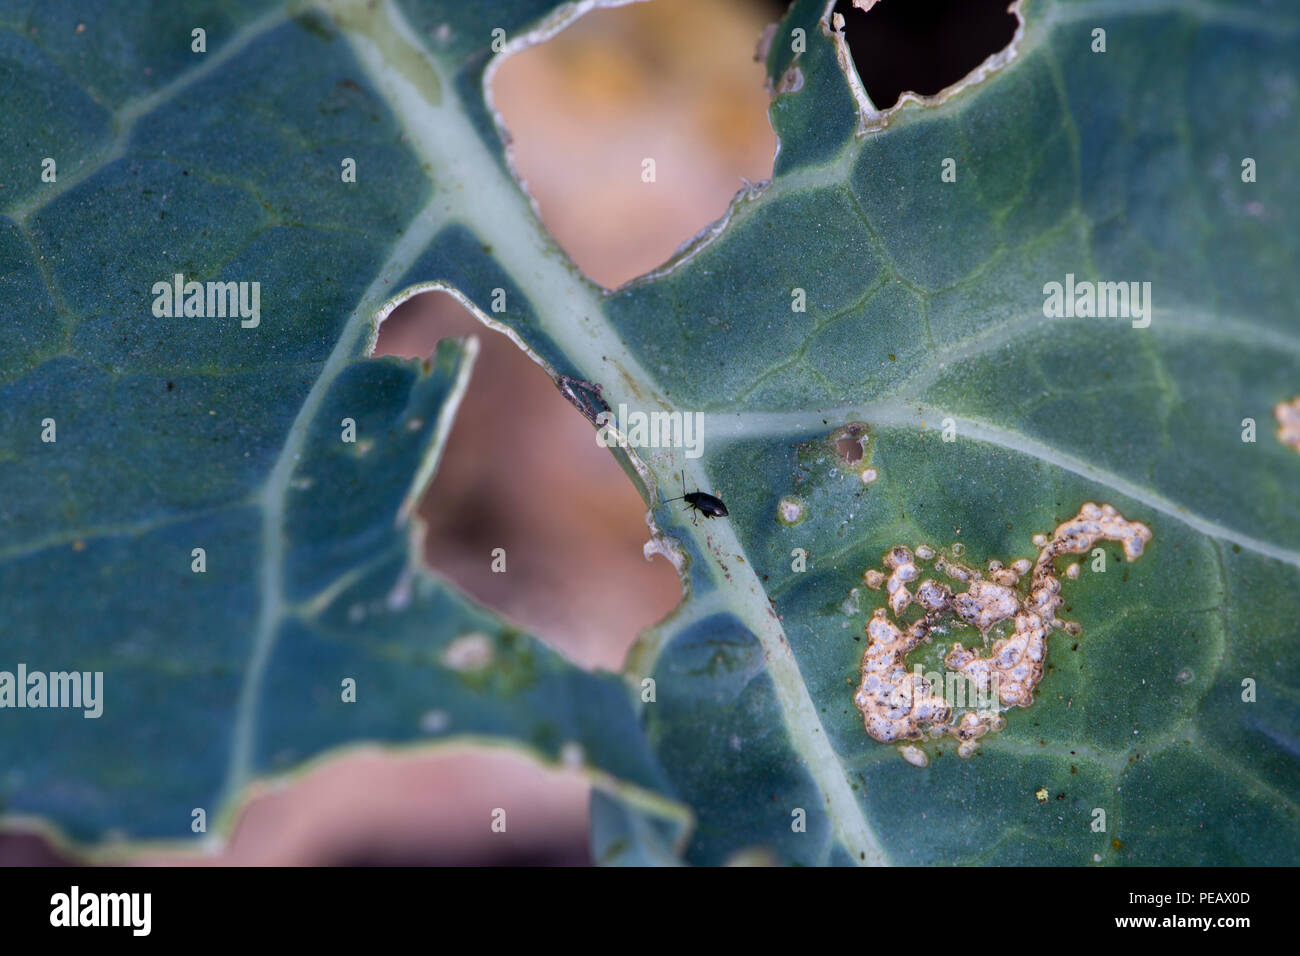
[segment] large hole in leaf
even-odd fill
[[[865,11],[852,0],[838,0],[834,12],[844,16],[846,38],[859,77],[869,98],[880,111],[894,106],[905,91],[930,96],[960,81],[988,57],[1004,49],[1013,39],[1019,21],[1009,10],[1011,0],[878,0]]]
[[[427,292],[404,303],[384,323],[375,353],[427,357],[442,337],[477,335],[481,348],[437,475],[418,509],[427,526],[424,554],[428,563],[457,586],[584,665],[616,669],[640,630],[666,615],[681,600],[677,575],[665,561],[646,562],[640,549],[647,537],[642,500],[607,450],[597,446],[591,426],[563,399],[546,374],[506,337],[485,327],[448,294]],[[586,780],[509,754],[449,751],[411,756],[364,752],[329,761],[284,789],[265,792],[244,807],[228,848],[208,862],[247,865],[511,865],[588,863]],[[510,808],[509,840],[482,824],[494,807]],[[491,572],[491,550],[506,548],[507,573]],[[193,861],[162,852],[146,854],[144,863],[184,863]],[[35,859],[31,850],[12,842],[14,860]]]
[[[428,564],[470,595],[540,637],[582,665],[617,669],[638,632],[666,615],[680,601],[680,586],[675,571],[665,561],[646,562],[641,548],[650,535],[644,521],[645,504],[608,450],[598,445],[593,427],[566,401],[543,370],[505,336],[484,326],[450,296],[439,292],[418,295],[399,307],[383,324],[376,353],[428,357],[442,337],[478,336],[480,351],[436,475],[418,509],[426,524],[425,555]],[[506,549],[506,573],[492,571],[492,551]]]
[[[366,748],[321,763],[279,785],[257,787],[239,815],[229,841],[218,854],[199,858],[164,848],[150,848],[137,861],[149,865],[181,865],[197,863],[244,866],[288,866],[567,865],[588,863],[586,805],[590,796],[586,780],[574,773],[547,769],[514,752],[449,748],[431,752],[396,753]],[[493,832],[483,823],[497,806],[507,809],[509,826],[505,832]]]
[[[764,27],[781,13],[769,3],[739,0],[660,0],[589,12],[554,38],[504,59],[494,76],[492,95],[512,138],[515,166],[538,202],[546,227],[585,274],[606,287],[613,287],[663,264],[679,246],[722,215],[744,179],[758,181],[771,177],[776,141],[768,120],[764,67],[753,58]]]

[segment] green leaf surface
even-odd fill
[[[782,40],[797,26],[820,38],[823,3],[798,3],[784,22],[768,59],[772,77],[802,69],[803,88],[777,98],[772,113],[781,144],[773,183],[734,205],[726,229],[669,272],[615,293],[608,310],[620,333],[681,407],[704,409],[707,452],[696,480],[727,500],[729,524],[691,531],[693,601],[643,643],[637,663],[659,676],[660,704],[646,710],[647,727],[674,784],[700,818],[687,859],[715,863],[756,845],[791,863],[1294,863],[1300,856],[1296,627],[1300,617],[1300,459],[1272,435],[1272,408],[1297,393],[1295,216],[1300,191],[1286,159],[1297,147],[1298,23],[1291,12],[1248,5],[1029,3],[1011,62],[955,95],[862,116],[828,39],[796,57]],[[1006,728],[962,760],[952,739],[920,744],[930,763],[919,769],[867,735],[854,700],[869,616],[885,599],[861,583],[892,546],[963,547],[969,565],[1036,557],[1033,535],[1051,532],[1088,502],[1108,503],[1155,533],[1147,552],[1131,566],[1111,544],[1108,571],[1063,581],[1064,618],[1082,625],[1080,637],[1054,632],[1034,706],[1005,711]],[[1118,318],[1045,318],[1044,283],[1079,280],[1151,282],[1152,322],[1144,329]],[[839,428],[867,424],[862,460],[841,457]],[[1247,185],[1240,177],[1243,156],[1275,172]],[[980,632],[967,626],[935,641],[980,646]],[[943,654],[920,649],[907,661],[935,668]],[[781,521],[780,501],[797,500],[802,520]],[[1242,443],[1245,417],[1260,423],[1257,443]],[[1096,26],[1108,32],[1107,53],[1090,51]],[[957,182],[941,181],[943,158],[957,159]],[[807,314],[792,312],[792,289],[806,290]],[[807,551],[808,571],[791,571],[794,548]],[[794,809],[806,810],[806,831],[792,832]],[[1255,701],[1243,702],[1243,680],[1256,684]]]
[[[438,169],[409,142],[391,90],[415,80],[431,107],[490,35],[479,14],[457,3],[418,12],[454,29],[436,56],[386,32],[367,40],[365,4],[288,11],[276,5],[122,5],[75,13],[61,5],[10,5],[0,13],[5,217],[0,222],[0,299],[9,332],[0,348],[0,570],[4,583],[0,670],[103,672],[102,715],[88,720],[81,709],[2,710],[0,808],[9,817],[45,816],[73,839],[189,837],[194,807],[215,816],[256,776],[287,773],[322,753],[359,740],[409,745],[468,740],[514,744],[550,761],[577,759],[598,782],[657,812],[674,813],[620,677],[582,671],[422,570],[410,512],[432,475],[473,360],[475,345],[446,339],[428,362],[368,358],[379,322],[419,278],[475,291],[514,284],[465,225],[449,154]],[[260,319],[155,317],[153,284],[184,279],[260,282]],[[472,112],[456,105],[456,131],[485,152]],[[544,5],[519,4],[505,26],[534,22]],[[207,28],[208,53],[190,53],[190,29]],[[357,160],[358,184],[341,181],[342,158]],[[57,181],[41,182],[42,157],[56,157]],[[205,572],[192,571],[193,548],[204,548]],[[41,441],[45,418],[55,420],[54,443]],[[356,702],[344,702],[344,680],[356,682]],[[342,441],[346,418],[355,422],[356,442]]]
[[[773,181],[743,190],[723,219],[659,271],[609,294],[581,277],[544,232],[512,174],[486,93],[496,27],[511,51],[544,38],[589,5],[405,2],[166,7],[147,18],[127,5],[81,21],[58,6],[0,7],[0,111],[16,118],[1,146],[0,299],[11,331],[0,346],[0,572],[5,580],[1,665],[105,671],[105,714],[4,712],[0,798],[7,813],[45,815],[77,837],[186,835],[190,808],[228,801],[245,783],[354,740],[500,739],[556,756],[572,740],[609,793],[594,800],[594,857],[602,862],[969,863],[1293,863],[1300,858],[1300,658],[1293,652],[1300,613],[1300,456],[1273,437],[1273,408],[1300,392],[1296,228],[1300,19],[1284,6],[1026,1],[1014,47],[949,94],[879,114],[840,65],[821,0],[795,2],[771,44],[769,74],[801,79],[771,105],[780,145]],[[683,568],[689,594],[675,614],[643,635],[620,678],[579,671],[419,569],[408,510],[432,474],[473,350],[446,342],[428,365],[367,357],[377,323],[403,295],[444,287],[511,332],[594,418],[593,382],[611,408],[704,413],[704,457],[653,447],[621,451],[653,502],[658,545]],[[1090,502],[1107,503],[1154,535],[1135,563],[1107,543],[1107,570],[1062,580],[1062,615],[1082,633],[1053,632],[1037,697],[963,759],[951,738],[921,743],[928,767],[869,737],[854,701],[868,618],[885,597],[861,583],[892,546],[961,547],[970,565],[1037,557],[1034,543]],[[173,275],[262,282],[262,321],[153,318],[151,287]],[[1044,283],[1084,280],[1151,282],[1152,321],[1044,317]],[[670,497],[681,469],[688,484],[724,498],[728,519],[695,519]],[[955,628],[912,656],[935,667],[951,639],[979,647],[979,631]],[[867,426],[861,461],[847,460],[838,441],[854,422]],[[189,54],[190,29],[203,23],[210,51]],[[58,183],[40,182],[40,159],[58,156]],[[341,157],[358,159],[358,183],[339,182]],[[339,702],[340,679],[358,679],[357,704]],[[338,441],[345,416],[371,444]],[[190,549],[202,546],[209,570],[192,575]],[[57,419],[58,442],[40,441],[43,418]],[[782,520],[781,501],[801,503],[801,521]],[[1258,182],[1241,181],[1242,158],[1257,161]],[[1258,441],[1242,442],[1242,419],[1258,422]],[[1107,52],[1091,52],[1095,28],[1107,30]],[[653,703],[634,692],[653,677]]]

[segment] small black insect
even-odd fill
[[[692,509],[692,523],[697,524],[694,512],[699,512],[708,518],[719,517],[727,517],[729,513],[727,507],[721,499],[713,495],[698,490],[690,493],[684,491],[684,470],[681,477],[682,481],[683,495],[667,499],[663,503],[679,500],[684,500],[688,507]]]

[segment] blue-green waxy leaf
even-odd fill
[[[1296,183],[1286,159],[1296,149],[1300,24],[1288,13],[1229,3],[1200,9],[1027,2],[1014,48],[963,89],[881,115],[837,64],[824,3],[795,3],[768,54],[773,80],[801,69],[802,88],[776,96],[772,115],[782,143],[772,184],[739,197],[722,232],[672,269],[614,294],[609,311],[621,335],[683,407],[704,410],[707,451],[696,478],[729,503],[727,529],[686,530],[695,600],[651,634],[633,661],[659,678],[660,700],[643,718],[670,779],[700,818],[686,858],[715,863],[759,847],[788,862],[1007,863],[1293,863],[1300,855],[1296,629],[1300,458],[1273,434],[1274,410],[1300,392],[1294,273]],[[870,619],[886,598],[863,579],[892,547],[925,548],[975,567],[1037,558],[1043,540],[1088,502],[1106,503],[1152,530],[1150,546],[1131,564],[1114,542],[1084,555],[1078,579],[1060,575],[1064,618],[1080,630],[1053,632],[1033,706],[1004,708],[1005,727],[962,758],[954,737],[883,744],[869,737],[856,698]],[[1144,317],[1050,318],[1044,306],[1048,283],[1149,282]],[[954,638],[980,648],[980,631],[951,620],[905,661],[939,673]],[[746,633],[767,653],[742,692],[725,691],[743,659]],[[824,40],[792,54],[793,29]],[[724,671],[691,665],[706,645]],[[1093,52],[1096,27],[1107,31],[1106,52]],[[1245,176],[1244,158],[1276,175]]]
[[[1277,4],[1023,0],[1016,39],[953,89],[881,112],[862,89],[824,0],[796,0],[766,54],[779,148],[772,181],[744,188],[724,217],[661,269],[611,293],[582,278],[545,233],[517,182],[486,90],[498,58],[542,39],[593,4],[327,1],[176,6],[147,19],[126,4],[88,14],[1,5],[0,298],[9,333],[0,344],[0,667],[104,672],[104,712],[0,710],[0,801],[6,814],[46,816],[76,838],[187,836],[193,807],[225,807],[254,776],[285,772],[347,741],[499,740],[555,758],[572,743],[604,790],[593,801],[593,857],[602,863],[990,864],[1286,864],[1300,859],[1300,633],[1300,442],[1277,428],[1300,389],[1298,176],[1300,17]],[[376,325],[404,296],[445,288],[518,340],[585,413],[698,415],[704,443],[619,449],[652,505],[654,547],[682,569],[687,595],[674,614],[645,633],[619,676],[583,672],[430,576],[414,557],[410,510],[431,477],[473,357],[471,344],[445,342],[428,364],[368,357]],[[999,700],[969,740],[939,718],[897,737],[868,732],[862,660],[887,621],[901,636],[922,612],[886,606],[901,547],[922,570],[902,583],[914,599],[925,577],[952,587],[898,664],[946,678],[955,642],[990,659],[1040,623],[1046,633],[1021,707]],[[155,287],[184,280],[260,283],[258,317],[158,314]],[[956,610],[978,600],[971,571],[1015,611],[981,630]],[[728,517],[706,518],[668,502],[684,482],[725,501]],[[1117,532],[1086,542],[1057,529],[1091,514]],[[191,52],[194,27],[206,28],[206,53]],[[1105,318],[1078,305],[1100,291]]]
[[[446,340],[427,363],[368,358],[376,325],[410,284],[438,280],[483,300],[503,287],[527,331],[528,301],[451,204],[458,178],[411,146],[395,83],[422,107],[454,110],[460,149],[488,150],[471,108],[448,105],[446,91],[491,42],[478,10],[368,11],[365,3],[313,9],[272,5],[169,5],[165,16],[122,4],[72,14],[56,5],[0,11],[4,216],[0,223],[0,295],[8,330],[0,350],[0,570],[4,584],[0,672],[86,672],[86,706],[37,710],[26,685],[2,708],[0,810],[10,817],[45,816],[72,839],[190,837],[196,808],[216,816],[258,775],[281,774],[350,741],[416,744],[467,739],[514,744],[551,761],[578,762],[601,784],[684,818],[656,793],[666,790],[618,676],[584,672],[427,574],[417,559],[410,512],[431,477],[473,362],[474,345]],[[185,282],[245,283],[223,313],[185,314]],[[392,25],[414,14],[448,24],[448,42],[436,52],[416,47]],[[511,29],[536,21],[545,4],[491,18]],[[206,29],[206,53],[190,50],[195,26]],[[557,370],[567,368],[561,353],[538,346]]]

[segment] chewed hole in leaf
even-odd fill
[[[588,12],[552,39],[504,58],[492,79],[492,98],[510,137],[514,167],[536,201],[548,231],[588,277],[611,289],[662,264],[683,244],[723,215],[743,181],[758,182],[771,177],[777,141],[768,121],[763,66],[754,60],[755,45],[774,12],[769,4],[720,3],[715,0],[660,0]]]
[[[425,524],[424,557],[427,565],[475,598],[540,637],[573,660],[588,666],[616,667],[639,630],[668,613],[681,600],[679,579],[667,564],[642,560],[645,505],[608,450],[597,445],[590,424],[566,401],[545,372],[504,335],[485,327],[446,292],[424,292],[406,301],[383,323],[376,353],[424,358],[432,354],[439,339],[472,335],[480,341],[479,352],[437,472],[415,512]]]
[[[846,39],[859,77],[872,103],[881,111],[894,106],[906,91],[929,97],[957,83],[990,56],[1006,48],[1013,38],[1019,21],[1008,9],[1010,0],[878,0],[872,3],[861,0],[837,0],[834,13],[844,17]]]

